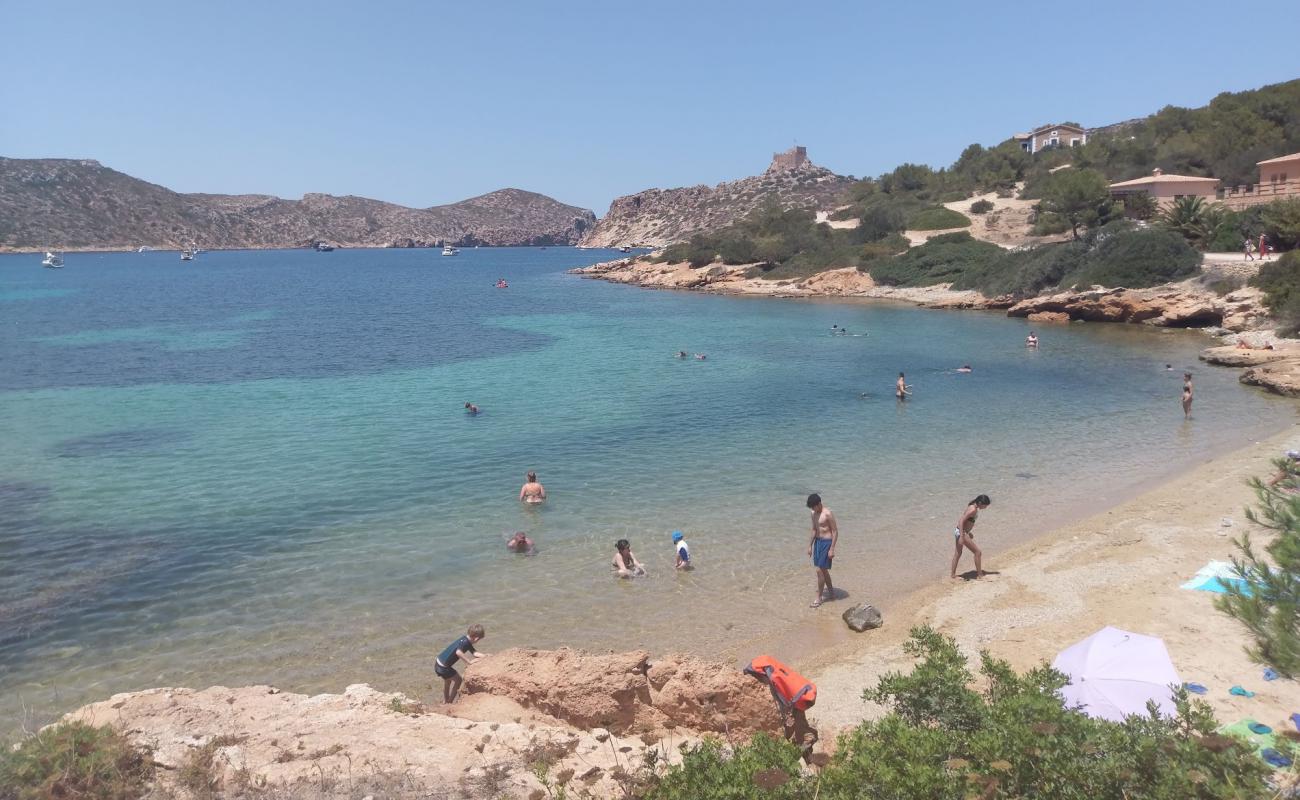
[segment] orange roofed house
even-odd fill
[[[1026,152],[1036,153],[1042,150],[1057,147],[1075,147],[1084,144],[1088,141],[1088,134],[1086,129],[1069,123],[1060,123],[1052,125],[1043,126],[1028,133],[1019,133],[1012,136]]]
[[[1118,199],[1131,194],[1146,193],[1152,197],[1160,210],[1167,208],[1180,198],[1187,196],[1201,197],[1209,201],[1214,200],[1219,182],[1216,178],[1164,174],[1162,170],[1157,167],[1150,176],[1109,184],[1110,194]]]
[[[1259,183],[1255,185],[1237,186],[1227,188],[1220,192],[1219,198],[1228,208],[1237,209],[1284,199],[1300,197],[1300,152],[1259,162]]]

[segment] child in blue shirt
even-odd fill
[[[684,540],[684,534],[680,531],[674,531],[672,535],[675,551],[675,568],[681,570],[688,570],[693,568],[690,562],[690,557],[688,544]]]

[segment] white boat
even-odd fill
[[[139,253],[152,252],[153,248],[149,246],[140,246],[136,252]]]
[[[459,250],[449,243],[448,243],[443,246],[441,256],[454,256],[459,254]]]
[[[631,247],[627,245],[622,246],[618,249],[622,253],[631,253]]]
[[[187,247],[181,251],[180,256],[181,261],[192,261],[195,253],[192,249]]]
[[[56,253],[51,251],[47,251],[41,263],[43,267],[51,269],[64,268],[64,261],[61,253]]]

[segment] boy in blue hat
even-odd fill
[[[672,539],[674,544],[676,556],[675,567],[680,570],[692,569],[690,562],[689,548],[684,539],[683,533],[679,530],[672,533]]]

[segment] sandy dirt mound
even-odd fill
[[[487,693],[507,697],[521,704],[583,729],[604,728],[619,734],[661,731],[673,729],[746,735],[761,730],[777,733],[782,727],[771,696],[764,687],[734,668],[679,655],[668,656],[651,664],[645,651],[599,655],[568,649],[545,651],[516,648],[497,653],[473,666],[466,675],[465,691],[472,694]]]

